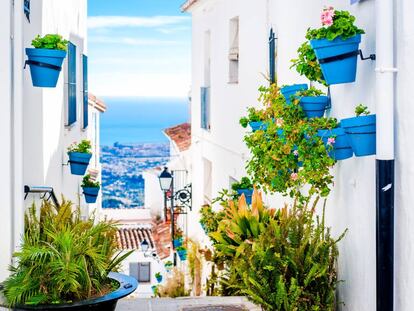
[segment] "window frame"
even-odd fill
[[[77,46],[73,42],[69,42],[68,45],[67,68],[68,75],[67,84],[67,123],[66,125],[70,127],[74,125],[77,121]]]

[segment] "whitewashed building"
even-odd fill
[[[247,106],[258,106],[258,86],[269,84],[264,77],[269,74],[269,33],[273,27],[277,40],[276,72],[279,85],[309,82],[292,70],[290,60],[296,57],[296,50],[305,39],[306,28],[319,26],[320,14],[324,6],[331,5],[337,9],[348,10],[357,18],[356,24],[365,30],[360,48],[366,54],[376,53],[377,61],[359,61],[356,83],[331,86],[332,108],[328,114],[339,119],[352,116],[355,106],[361,103],[367,104],[370,111],[377,114],[377,161],[393,161],[395,152],[395,185],[390,183],[384,192],[392,188],[395,192],[395,204],[394,309],[401,311],[412,310],[412,293],[414,289],[414,251],[414,227],[411,222],[414,218],[412,189],[414,185],[414,150],[411,146],[409,138],[414,129],[410,112],[414,112],[410,99],[410,89],[414,76],[414,60],[411,54],[414,47],[414,3],[410,0],[345,1],[341,0],[324,1],[320,0],[305,1],[259,0],[190,0],[183,5],[182,10],[191,13],[193,22],[192,35],[192,159],[193,213],[188,217],[192,220],[189,226],[190,237],[205,237],[204,242],[209,243],[197,221],[199,208],[216,196],[219,191],[245,175],[245,162],[250,156],[243,142],[244,131],[238,123],[241,116],[245,115]],[[349,229],[345,239],[340,243],[339,277],[344,280],[338,291],[340,300],[345,303],[340,310],[376,310],[376,156],[343,160],[334,167],[335,185],[329,198],[327,210],[329,222],[335,234],[341,233],[345,228]],[[265,199],[273,206],[279,206],[285,199],[279,196]],[[378,305],[379,310],[390,310],[383,306]]]
[[[100,179],[99,148],[99,114],[105,110],[103,102],[93,96],[88,97],[87,82],[87,1],[81,0],[65,1],[43,0],[35,1],[5,0],[0,14],[0,106],[0,135],[3,146],[0,156],[0,197],[3,208],[0,223],[1,240],[0,245],[0,281],[7,276],[7,268],[11,261],[11,255],[18,245],[23,231],[23,216],[25,207],[35,201],[39,202],[40,194],[28,194],[25,200],[24,186],[41,186],[52,187],[59,200],[61,194],[76,203],[80,203],[85,214],[92,208],[99,207],[100,200],[93,206],[87,206],[84,202],[81,187],[81,176],[71,175],[68,164],[67,147],[72,143],[89,138],[93,143],[94,156],[89,167],[90,173]],[[25,48],[30,47],[32,39],[38,34],[43,35],[50,33],[58,33],[71,42],[71,54],[66,57],[56,88],[38,88],[32,86],[31,76],[28,68],[23,69],[26,58]],[[69,66],[72,70],[69,84]],[[68,87],[73,91],[68,93]]]

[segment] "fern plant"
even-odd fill
[[[131,252],[123,254],[117,251],[116,236],[116,226],[114,222],[96,222],[94,214],[84,221],[81,217],[80,208],[73,209],[73,204],[63,199],[63,203],[58,207],[47,201],[43,201],[39,213],[34,203],[25,215],[25,232],[20,250],[14,254],[17,264],[10,268],[11,276],[3,283],[4,287],[3,292],[9,306],[29,304],[30,305],[68,303],[102,295],[112,290],[112,281],[108,277],[109,271],[117,271],[119,265]]]

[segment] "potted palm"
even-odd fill
[[[21,249],[14,254],[15,264],[10,269],[10,276],[3,282],[2,297],[2,306],[18,310],[115,310],[117,301],[133,292],[138,287],[135,278],[117,273],[117,269],[122,261],[133,252],[123,253],[116,248],[117,243],[116,236],[117,229],[115,222],[99,221],[92,215],[85,219],[81,214],[80,208],[73,209],[73,203],[63,200],[62,204],[58,206],[46,201],[41,204],[40,212],[34,204],[27,211],[25,217],[25,232],[22,238]]]
[[[306,36],[310,43],[318,59],[325,80],[328,85],[335,84],[354,82],[356,77],[357,57],[359,54],[359,44],[361,41],[361,34],[365,34],[363,30],[354,25],[355,19],[348,11],[343,11],[335,10],[332,6],[324,9],[321,15],[321,19],[322,27],[317,29],[308,29]]]
[[[361,104],[356,107],[355,111],[356,117],[348,118],[341,120],[341,125],[345,131],[348,135],[352,148],[354,152],[356,157],[372,155],[376,154],[376,115],[369,112],[367,107]]]
[[[249,178],[247,177],[243,177],[240,182],[233,183],[232,186],[232,190],[236,192],[239,196],[244,195],[246,200],[247,204],[251,204],[252,200],[253,189],[253,185]]]
[[[79,143],[75,142],[69,146],[67,150],[69,158],[69,163],[72,175],[78,175],[82,176],[85,174],[91,158],[92,156],[91,148],[92,148],[90,140],[83,140]]]
[[[33,48],[26,48],[26,54],[28,57],[26,64],[30,66],[33,87],[56,87],[64,58],[65,60],[68,41],[64,39],[59,34],[48,34],[42,37],[38,35],[32,42]]]
[[[81,187],[83,188],[83,192],[85,199],[86,203],[96,203],[97,198],[100,190],[100,185],[99,181],[93,181],[90,175],[88,174],[84,176]]]
[[[318,118],[323,117],[324,113],[328,106],[329,100],[328,96],[327,96],[321,91],[313,87],[312,87],[307,90],[303,90],[296,93],[297,99],[296,97],[295,102],[298,102],[301,107],[307,118],[313,118],[317,117]]]

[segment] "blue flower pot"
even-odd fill
[[[81,176],[85,175],[88,166],[91,158],[93,154],[85,153],[73,152],[69,152],[68,154],[69,158],[69,162],[71,171],[71,174],[76,175],[81,175]]]
[[[349,141],[348,136],[343,128],[339,127],[334,129],[326,129],[318,130],[317,136],[321,137],[328,151],[329,156],[335,160],[342,160],[353,157],[353,151]],[[332,138],[330,137],[335,138],[335,142],[332,147],[328,145],[328,138]]]
[[[174,248],[175,248],[179,247],[183,245],[183,239],[181,238],[177,239],[175,239],[173,240],[173,244]]]
[[[237,189],[237,192],[240,197],[243,193],[244,194],[246,199],[246,203],[250,205],[252,202],[253,189]]]
[[[187,250],[178,250],[177,253],[181,261],[185,261],[187,258]]]
[[[316,118],[323,117],[324,113],[330,99],[326,96],[305,96],[300,98],[300,105],[305,114],[307,118]]]
[[[285,98],[287,104],[290,104],[291,102],[291,96],[295,95],[298,91],[308,90],[308,85],[306,84],[295,84],[293,85],[285,86],[280,89],[280,91]]]
[[[83,188],[83,192],[85,199],[86,203],[96,203],[97,198],[100,190],[100,187],[81,187]]]
[[[356,73],[359,44],[361,41],[361,35],[357,35],[344,41],[340,36],[331,41],[326,39],[315,40],[311,40],[310,43],[318,59],[324,77],[328,85],[346,83],[354,82],[356,78]]]
[[[26,48],[26,54],[28,57],[27,65],[29,65],[32,79],[33,86],[38,87],[56,87],[57,82],[59,78],[60,73],[63,61],[67,55],[66,51],[58,50],[46,49]]]
[[[260,121],[257,121],[253,122],[249,122],[249,124],[253,132],[260,130],[266,131],[264,130],[266,130],[268,125],[267,126],[266,122]]]
[[[163,278],[161,275],[160,276],[156,276],[156,279],[158,283],[161,283]]]
[[[376,154],[376,115],[361,116],[350,118],[345,119],[341,120],[341,125],[345,130],[348,135],[352,148],[354,152],[357,157],[364,156],[372,155]]]

